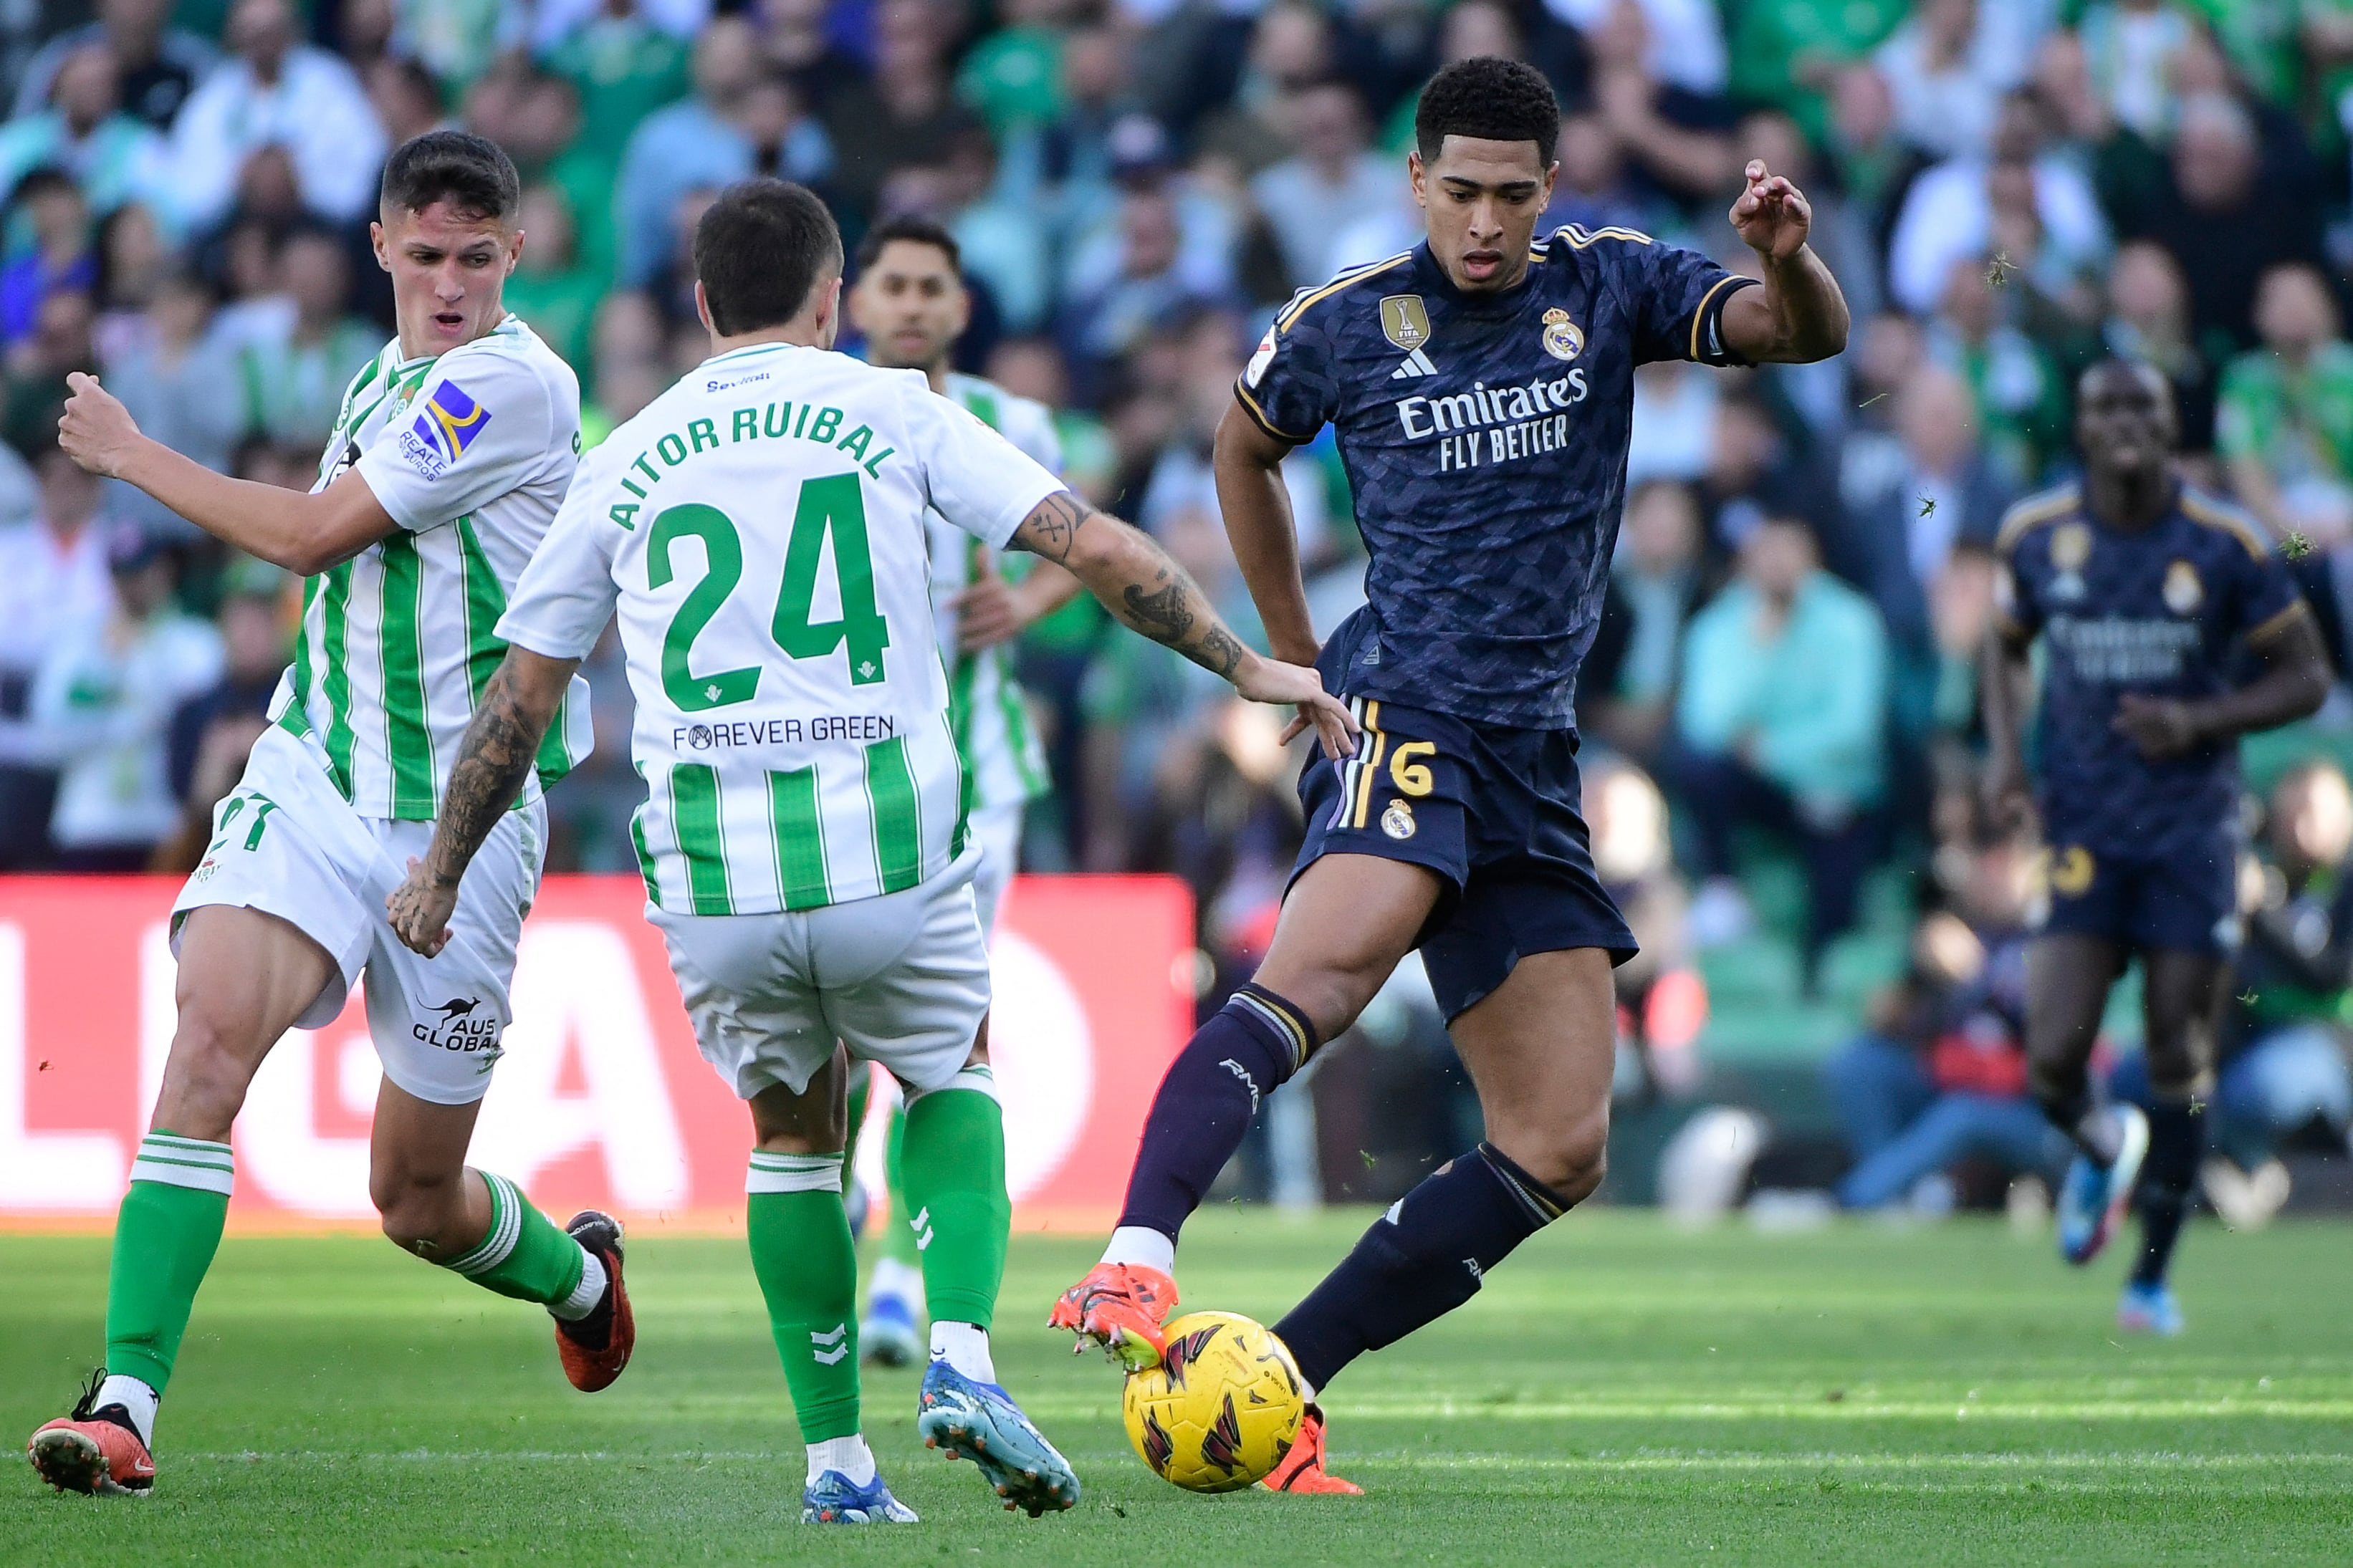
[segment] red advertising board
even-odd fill
[[[734,1096],[697,1054],[657,932],[642,920],[642,889],[634,877],[551,877],[524,930],[513,988],[514,1021],[474,1139],[474,1162],[517,1180],[546,1209],[603,1206],[640,1219],[716,1225],[741,1210],[749,1121]],[[992,1052],[1006,1112],[1008,1184],[1027,1224],[1106,1225],[1116,1209],[1150,1094],[1190,1028],[1190,903],[1182,885],[1166,878],[1021,878],[1007,899],[995,941]],[[113,1214],[156,1090],[174,1026],[174,967],[167,939],[169,879],[0,879],[0,1226],[107,1221]],[[233,1226],[298,1226],[368,1221],[366,1133],[379,1075],[357,989],[340,1018],[323,1030],[290,1032],[258,1074],[237,1125]]]

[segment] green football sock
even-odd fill
[[[772,1330],[804,1441],[812,1444],[855,1435],[860,1431],[860,1380],[855,1305],[858,1264],[840,1192],[840,1160],[835,1155],[800,1155],[754,1152],[747,1178],[747,1237],[754,1268],[768,1309]]]
[[[1011,1214],[1006,1186],[1003,1122],[988,1068],[967,1067],[948,1088],[914,1096],[906,1107],[902,1162],[911,1237],[920,1251],[929,1314],[934,1321],[960,1321],[989,1328],[1006,1263]]]
[[[578,1242],[530,1204],[512,1181],[490,1173],[479,1172],[489,1189],[492,1212],[489,1229],[480,1245],[443,1265],[497,1294],[543,1304],[565,1303],[581,1284],[589,1259]]]
[[[908,1204],[903,1171],[903,1149],[907,1110],[903,1104],[892,1106],[886,1141],[886,1184],[891,1219],[881,1238],[882,1256],[914,1268],[921,1266],[922,1255],[914,1226],[910,1223],[914,1212]]]
[[[159,1131],[143,1139],[118,1213],[107,1300],[105,1363],[108,1373],[136,1378],[160,1394],[168,1383],[195,1296],[221,1239],[232,1182],[232,1152],[229,1144],[185,1139]]]

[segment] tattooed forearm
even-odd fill
[[[528,778],[554,709],[535,713],[514,675],[514,657],[512,653],[485,688],[480,704],[462,740],[459,756],[452,770],[426,866],[437,886],[453,887],[504,812],[515,803]]]
[[[1132,583],[1124,588],[1123,598],[1129,613],[1124,617],[1129,625],[1155,639],[1173,646],[1179,644],[1195,621],[1187,601],[1192,584],[1181,576],[1172,582],[1166,569],[1157,574],[1163,585],[1147,592],[1143,586]]]
[[[1195,581],[1146,534],[1114,518],[1084,510],[1084,516],[1099,518],[1082,543],[1057,558],[1124,624],[1221,677],[1231,679],[1252,657],[1225,626]],[[1042,531],[1039,521],[1056,498],[1050,498],[1026,520],[1014,542]],[[1074,508],[1083,505],[1064,495]]]
[[[1066,489],[1043,499],[1015,531],[1012,544],[1060,564],[1067,564],[1080,531],[1093,509]]]

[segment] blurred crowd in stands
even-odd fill
[[[2010,502],[2069,473],[2071,384],[2099,355],[2143,356],[2174,382],[2189,469],[2284,540],[2343,668],[2353,623],[2353,0],[43,0],[0,10],[0,868],[185,868],[257,728],[285,648],[299,586],[220,550],[136,492],[80,476],[53,445],[67,373],[99,371],[152,433],[224,472],[307,489],[346,380],[390,332],[389,294],[365,231],[384,153],[420,130],[458,123],[497,139],[523,172],[526,248],[508,301],[580,370],[591,443],[703,356],[685,238],[716,188],[758,171],[807,182],[832,202],[849,235],[901,212],[936,216],[959,239],[977,308],[960,363],[1056,408],[1072,487],[1157,535],[1243,627],[1256,623],[1219,523],[1208,452],[1245,350],[1291,292],[1418,237],[1403,173],[1415,91],[1440,63],[1483,53],[1525,57],[1554,79],[1565,109],[1551,226],[1622,224],[1750,266],[1724,216],[1751,156],[1799,183],[1857,324],[1842,359],[1747,373],[1660,363],[1641,373],[1612,598],[1579,694],[1597,854],[1647,948],[1622,979],[1630,1100],[1673,1100],[1699,1085],[1712,952],[1783,940],[1795,1004],[1862,1032],[1830,1058],[1852,1205],[1911,1201],[1965,1152],[2031,1173],[2061,1152],[2018,1095],[2019,944],[2035,897],[2032,847],[1994,833],[1975,803],[1975,658],[1993,599],[1992,538]],[[1121,635],[1083,601],[1029,629],[1019,654],[1059,785],[1029,826],[1033,869],[1173,870],[1198,893],[1204,997],[1232,985],[1262,951],[1300,831],[1279,724],[1166,651]],[[2257,1201],[2278,1138],[2353,1117],[2338,1011],[2353,954],[2353,795],[2325,760],[2278,781],[2246,870],[2250,950],[2221,1097],[2226,1153]],[[555,794],[554,868],[628,870],[628,695],[611,647],[592,659],[599,755]],[[1363,555],[1329,434],[1292,458],[1288,474],[1320,626],[1356,604]],[[1896,924],[1877,995],[1838,956],[1885,905]],[[1784,932],[1750,898],[1759,857],[1790,867],[1803,895]],[[2306,749],[2336,755],[2353,705],[2339,694]]]

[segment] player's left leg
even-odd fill
[[[2142,1223],[2143,1244],[2119,1307],[2119,1328],[2169,1336],[2181,1332],[2183,1322],[2168,1284],[2168,1272],[2192,1194],[2206,1134],[2205,1100],[2211,1091],[2216,1031],[2226,989],[2227,961],[2209,951],[2158,950],[2145,953],[2145,1049],[2149,1089],[2148,1148],[2135,1200]]]
[[[2126,965],[2127,950],[2118,937],[2072,930],[2047,931],[2028,946],[2026,1040],[2029,1090],[2052,1125],[2069,1137],[2078,1150],[2057,1194],[2059,1242],[2063,1258],[2080,1266],[2101,1251],[2119,1221],[2147,1147],[2147,1121],[2134,1106],[2095,1104],[2087,1078],[2089,1061],[2111,985]],[[2054,897],[2054,924],[2064,911]]]
[[[554,1341],[567,1378],[583,1392],[599,1392],[620,1375],[634,1347],[634,1322],[622,1278],[623,1237],[617,1220],[586,1210],[562,1228],[531,1203],[515,1182],[466,1163],[472,1130],[512,1019],[510,992],[523,919],[537,892],[542,818],[534,812],[507,814],[468,868],[450,921],[451,942],[431,959],[412,952],[379,921],[364,971],[370,1029],[384,1069],[372,1136],[370,1187],[386,1237],[397,1246],[498,1294],[544,1306],[554,1321]],[[402,822],[374,825],[385,858],[395,867],[424,850],[431,825]]]

